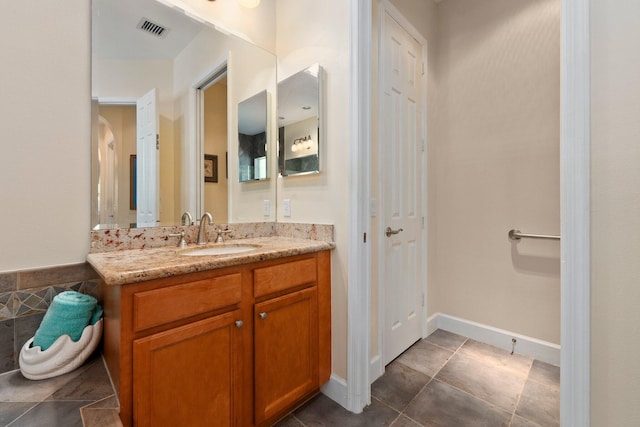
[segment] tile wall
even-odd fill
[[[93,295],[100,300],[98,276],[87,263],[80,264],[32,270],[17,271],[5,273],[0,273],[0,373],[18,369],[18,358],[21,347],[30,338],[34,335],[48,307],[55,295],[64,291],[73,290]]]

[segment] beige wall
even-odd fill
[[[281,80],[315,63],[319,63],[325,70],[326,80],[323,94],[326,102],[324,109],[324,125],[320,131],[324,145],[320,147],[321,173],[317,175],[279,178],[277,190],[278,206],[282,206],[283,199],[291,199],[291,217],[284,217],[279,208],[277,221],[282,222],[294,222],[329,223],[334,225],[335,241],[337,246],[332,255],[332,324],[333,372],[343,378],[347,378],[347,287],[349,224],[349,164],[348,141],[350,129],[350,65],[349,46],[350,16],[348,3],[343,0],[316,1],[312,0],[277,0],[276,39],[278,62],[278,79]],[[301,17],[314,17],[304,22],[304,31],[297,31],[294,38],[291,34],[291,29],[300,27]]]
[[[227,150],[227,88],[226,83],[219,82],[205,90],[204,103],[204,154],[218,155],[218,183],[204,183],[204,210],[212,214],[215,223],[228,223],[228,180],[226,173],[225,157]]]
[[[509,229],[518,228],[525,232],[556,234],[560,233],[559,178],[559,86],[560,0],[513,1],[509,0],[447,0],[439,4],[435,73],[438,87],[436,112],[430,118],[430,124],[436,127],[436,134],[429,142],[430,220],[428,233],[430,241],[429,268],[431,272],[429,286],[430,313],[439,312],[554,343],[560,343],[560,264],[559,242],[523,240],[515,246],[506,236]]]
[[[114,222],[122,227],[128,227],[130,223],[135,223],[137,220],[137,211],[130,209],[131,184],[130,163],[130,156],[136,154],[137,146],[137,137],[136,106],[110,105],[108,106],[100,106],[99,113],[109,124],[115,138],[116,153],[118,161],[117,170],[118,168],[118,216]]]
[[[90,1],[72,0],[62,3],[50,3],[33,0],[5,2],[0,13],[0,51],[3,57],[0,72],[0,128],[3,134],[0,146],[0,224],[4,224],[0,246],[0,271],[6,271],[83,262],[89,248],[90,210],[90,152],[91,144],[90,119]]]
[[[591,1],[591,109],[592,119],[591,236],[591,311],[591,426],[640,426],[640,365],[637,360],[640,348],[640,112],[640,29],[638,22],[640,3],[633,0]]]

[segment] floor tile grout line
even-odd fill
[[[442,345],[436,343],[428,340],[427,338],[422,339],[426,342],[430,344],[438,347],[444,350],[456,352],[471,338],[467,337],[463,337],[465,338],[463,342],[455,349],[452,350],[451,348],[442,346]],[[462,338],[462,335],[458,335],[461,336]]]
[[[34,402],[33,406],[32,406],[17,417],[7,424],[7,427],[9,427],[32,410],[42,402]]]
[[[119,406],[115,408],[90,408],[90,406],[100,402],[104,401],[113,397],[117,397],[114,392],[114,394],[101,398],[97,400],[92,401],[91,400],[89,404],[80,408],[81,409],[86,409],[84,408],[91,409],[114,409],[118,410],[119,408]]]
[[[106,372],[110,384],[115,396],[117,404],[117,408],[119,412],[121,407],[118,394],[116,391],[116,388],[112,377],[110,371],[103,353],[101,351],[100,353],[100,357],[102,361],[103,366]]]
[[[516,415],[516,412],[521,401],[527,382],[529,379],[533,365],[533,360],[535,360],[536,359],[532,359],[532,361],[528,371],[524,382],[521,390],[516,401],[509,426],[511,426]]]
[[[512,412],[508,409],[503,408],[495,404],[473,394],[458,387],[447,382],[443,380],[434,378],[434,380],[451,387],[458,391],[459,391],[480,401],[492,407],[508,414]]]

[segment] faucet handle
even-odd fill
[[[185,232],[183,231],[179,232],[181,233],[177,233],[169,234],[170,237],[177,237],[179,236],[180,238],[178,242],[177,247],[181,248],[185,248],[187,245],[185,238]]]
[[[215,231],[217,232],[217,236],[215,240],[215,243],[224,243],[222,236],[224,234],[232,233],[231,232],[231,230],[224,230],[216,229]]]

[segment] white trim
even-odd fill
[[[329,381],[322,386],[321,387],[321,392],[334,401],[344,407],[347,407],[347,399],[348,391],[347,382],[343,378],[336,375],[332,374]]]
[[[370,332],[370,322],[371,245],[365,242],[363,237],[370,229],[368,202],[370,198],[370,187],[369,169],[371,164],[369,147],[371,123],[371,85],[372,5],[371,0],[351,0],[351,27],[350,31],[351,67],[350,118],[349,159],[350,165],[349,194],[350,220],[348,282],[347,369],[347,399],[345,407],[355,413],[360,413],[371,401],[369,380]]]
[[[561,341],[563,350],[561,356],[561,425],[565,427],[588,427],[590,423],[590,22],[590,0],[562,0],[561,77],[561,240]]]
[[[225,76],[229,79],[229,56],[210,70],[192,84],[190,92],[190,105],[192,109],[192,132],[190,140],[194,141],[194,145],[188,145],[187,156],[190,165],[196,165],[195,168],[184,168],[183,162],[183,171],[189,174],[187,178],[190,183],[188,192],[185,210],[194,214],[194,220],[198,221],[204,213],[204,192],[202,187],[204,178],[204,166],[203,162],[197,159],[204,159],[204,91]],[[229,111],[229,93],[227,93],[227,111]],[[227,152],[229,145],[229,141],[227,141]],[[228,136],[231,132],[227,132]],[[227,126],[229,130],[228,122]]]
[[[136,105],[138,98],[132,97],[98,97],[97,100],[99,105]]]
[[[384,366],[382,362],[382,358],[379,353],[371,358],[370,362],[369,373],[369,383],[371,384],[377,379],[383,375],[385,371]]]
[[[429,318],[428,322],[431,329],[430,333],[438,329],[454,333],[509,351],[513,350],[512,343],[512,339],[516,338],[515,353],[531,357],[544,362],[559,366],[561,359],[560,357],[561,353],[559,345],[510,331],[493,327],[479,323],[448,315],[440,313],[437,313]]]

